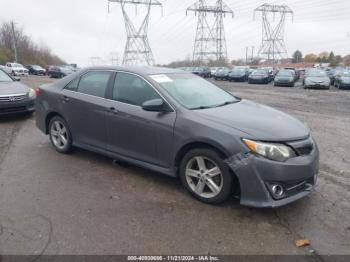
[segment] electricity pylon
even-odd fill
[[[233,18],[234,14],[233,11],[221,0],[217,0],[215,5],[211,6],[207,4],[205,0],[200,0],[188,8],[187,7],[186,14],[191,11],[191,12],[195,12],[195,15],[198,15],[198,19],[196,35],[194,48],[193,55],[193,61],[201,64],[208,61],[213,60],[227,60],[227,51],[225,34],[224,25],[224,18],[227,13],[232,15]],[[214,14],[215,19],[214,23],[209,23],[208,19],[207,14]]]
[[[258,54],[261,56],[263,56],[274,63],[275,65],[276,59],[284,58],[288,55],[284,39],[285,25],[285,19],[289,13],[293,18],[294,13],[288,6],[284,5],[276,5],[264,4],[255,9],[254,16],[256,12],[262,12],[262,23],[263,29],[262,42]],[[271,20],[271,13],[274,20],[278,16],[278,20],[277,24],[273,25]]]
[[[123,60],[123,65],[154,65],[154,59],[152,51],[149,43],[148,36],[148,29],[150,14],[152,6],[163,6],[160,2],[156,0],[108,0],[108,5],[111,2],[115,2],[120,3],[124,19],[127,36],[127,41],[124,53]],[[135,5],[135,7],[142,5],[146,7],[146,11],[145,13],[140,27],[138,28],[134,25],[126,9],[126,5]]]

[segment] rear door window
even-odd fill
[[[79,92],[85,94],[103,98],[105,97],[106,92],[110,78],[112,74],[112,72],[104,71],[98,71],[94,72],[91,72],[87,73],[81,77],[77,90]],[[74,86],[71,87],[74,88]]]

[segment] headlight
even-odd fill
[[[293,149],[285,145],[281,144],[270,143],[258,142],[246,139],[243,139],[243,141],[250,150],[252,152],[259,155],[267,158],[271,160],[276,161],[283,162],[291,158],[296,157],[296,153],[293,150]]]
[[[28,97],[31,98],[36,98],[36,93],[34,89],[30,89],[28,93]]]

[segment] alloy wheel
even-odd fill
[[[60,121],[56,120],[51,124],[51,128],[50,133],[52,140],[54,144],[57,148],[62,150],[63,149],[67,146],[68,140],[68,134],[67,129],[64,124]]]
[[[196,156],[189,160],[186,166],[185,173],[186,180],[189,186],[194,193],[201,197],[206,198],[213,198],[217,196],[221,191],[223,187],[223,178],[222,173],[218,165],[212,160],[206,157],[200,156]]]

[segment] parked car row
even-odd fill
[[[190,72],[196,75],[200,76],[204,78],[210,78],[212,76],[211,71],[208,67],[184,67],[180,68],[177,69],[179,69],[188,72]]]
[[[6,63],[6,65],[4,66],[0,65],[0,69],[4,70],[7,73],[12,76],[19,76],[38,75],[45,76],[47,75],[53,78],[61,78],[66,76],[78,70],[72,66],[68,65],[58,66],[50,66],[46,69],[39,65],[27,65],[23,66],[22,64],[16,63]]]
[[[344,68],[340,69],[340,68],[329,71],[317,68],[312,68],[303,70],[287,67],[278,71],[273,69],[272,67],[256,68],[252,68],[245,66],[238,66],[233,69],[230,69],[226,67],[215,68],[216,70],[212,75],[216,81],[234,81],[247,82],[250,84],[268,84],[274,81],[274,86],[285,86],[294,87],[296,82],[300,81],[301,79],[302,85],[305,89],[315,88],[324,89],[329,89],[332,84],[339,89],[346,88],[350,88],[350,70]]]

